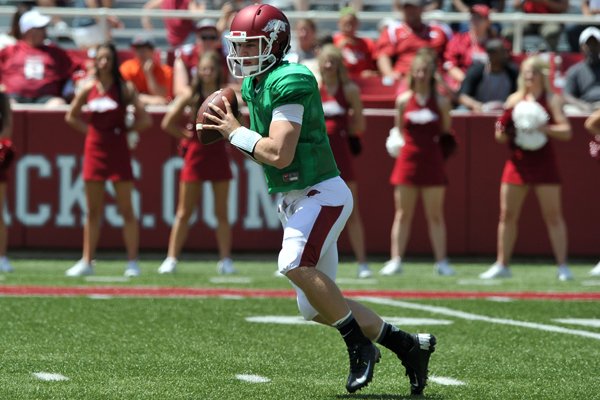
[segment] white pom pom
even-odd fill
[[[515,124],[516,132],[515,141],[516,145],[525,150],[537,150],[544,146],[548,140],[547,135],[538,129],[548,123],[549,116],[545,109],[539,103],[532,101],[520,101],[514,108],[512,112],[512,118]]]
[[[402,136],[399,129],[396,126],[389,130],[389,134],[386,140],[386,149],[390,156],[396,158],[399,154],[401,149],[405,144],[404,138]]]

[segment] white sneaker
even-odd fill
[[[455,275],[455,271],[454,270],[449,263],[447,259],[446,259],[439,262],[435,262],[434,269],[437,274],[441,276],[451,276]]]
[[[176,272],[177,259],[173,257],[167,257],[162,263],[158,269],[158,273],[161,274],[172,274]]]
[[[374,275],[373,274],[367,263],[360,263],[358,266],[358,271],[357,275],[359,279],[365,279],[370,278]]]
[[[236,274],[237,272],[233,265],[233,261],[229,258],[225,258],[221,260],[220,260],[217,265],[217,272],[222,275],[227,275]]]
[[[5,273],[9,273],[14,271],[7,257],[2,257],[0,260],[0,272]]]
[[[489,279],[506,278],[510,278],[512,275],[510,269],[507,267],[497,263],[494,263],[488,270],[478,276],[481,279]]]
[[[596,277],[600,277],[600,262],[598,262],[598,263],[589,273],[590,276]]]
[[[141,271],[140,269],[137,261],[132,260],[127,263],[124,274],[125,277],[137,277],[141,275]]]
[[[65,272],[65,275],[69,277],[77,277],[90,275],[94,275],[94,269],[92,263],[88,263],[83,260],[80,260],[72,267]]]
[[[385,263],[383,268],[379,271],[380,275],[388,276],[402,273],[402,265],[401,260],[400,258],[396,258],[390,260]]]
[[[563,265],[558,266],[557,277],[559,281],[570,281],[574,279],[572,273],[568,267],[569,266]]]

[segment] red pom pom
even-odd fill
[[[4,170],[9,168],[14,158],[15,154],[14,147],[11,139],[5,138],[0,140],[0,169]]]
[[[505,134],[512,138],[516,135],[514,123],[512,119],[512,108],[509,109],[505,110],[503,114],[497,119],[496,124],[496,129],[500,129],[504,130]]]

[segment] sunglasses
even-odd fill
[[[200,38],[202,40],[216,40],[219,38],[215,35],[201,35]]]

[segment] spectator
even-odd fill
[[[188,38],[194,30],[194,23],[192,19],[184,18],[164,18],[164,24],[167,34],[167,41],[174,49],[185,43]],[[204,5],[193,0],[148,0],[143,7],[145,9],[180,10],[201,11],[204,9]],[[141,19],[142,26],[149,31],[154,28],[150,17],[144,16]]]
[[[134,58],[128,60],[122,63],[120,67],[120,71],[124,79],[133,83],[139,93],[139,99],[143,105],[155,105],[166,104],[171,100],[172,94],[173,74],[171,66],[161,64],[158,55],[155,51],[155,45],[153,40],[149,36],[141,35],[134,38],[131,44],[135,54]]]
[[[400,95],[396,101],[396,127],[403,137],[405,143],[396,159],[389,182],[394,186],[395,214],[391,234],[391,258],[380,271],[383,276],[402,273],[402,262],[409,238],[413,218],[418,198],[422,198],[435,260],[434,268],[439,275],[446,276],[454,275],[454,271],[447,260],[446,241],[446,231],[443,208],[447,179],[444,166],[444,150],[440,144],[445,141],[441,136],[450,135],[451,123],[450,113],[451,105],[450,99],[437,93],[435,76],[436,66],[435,54],[431,50],[419,51],[413,58],[411,69],[408,76],[408,90]]]
[[[597,26],[597,24],[594,25],[578,24],[567,27],[567,38],[571,52],[576,53],[580,51],[579,38],[581,34],[584,30],[590,26]],[[597,18],[600,13],[600,0],[581,0],[580,5],[581,12],[583,16],[594,16]]]
[[[316,59],[316,49],[318,45],[317,32],[317,27],[315,23],[312,19],[302,18],[297,20],[292,38],[291,50],[286,57],[287,60],[291,62],[299,63],[307,59]]]
[[[229,81],[229,73],[227,65],[226,56],[222,47],[221,36],[217,28],[216,21],[212,19],[205,18],[197,22],[195,26],[196,40],[194,44],[184,45],[175,51],[175,60],[173,66],[173,92],[175,96],[186,92],[192,77],[196,75],[196,70],[200,56],[205,52],[213,51],[219,54],[224,77]]]
[[[457,12],[469,13],[474,6],[481,5],[485,6],[493,12],[503,12],[505,5],[505,0],[451,0],[451,10]]]
[[[505,43],[500,39],[491,39],[486,44],[486,49],[488,61],[484,62],[475,62],[467,71],[466,77],[462,83],[459,94],[459,103],[468,109],[475,112],[501,110],[503,104],[511,93],[515,92],[517,88],[516,85],[518,74],[518,68],[512,63],[505,47]]]
[[[434,50],[438,59],[442,60],[446,44],[448,40],[444,29],[436,24],[430,24],[423,22],[422,17],[424,3],[423,0],[395,0],[396,7],[401,6],[404,16],[404,21],[396,24],[391,24],[383,28],[376,44],[376,55],[378,68],[382,76],[388,81],[401,80],[408,75],[411,69],[412,60],[419,49],[424,48],[430,48]]]
[[[444,53],[443,69],[447,73],[450,87],[455,90],[459,88],[465,77],[465,73],[474,61],[478,61],[485,64],[488,60],[488,57],[485,46],[487,41],[498,37],[497,32],[492,28],[489,16],[490,10],[488,6],[481,4],[477,4],[470,9],[470,21],[468,31],[456,34],[449,40]]]
[[[567,12],[569,5],[569,0],[513,0],[513,7],[515,12],[522,12],[530,14],[563,13]],[[544,39],[549,51],[557,52],[559,39],[563,29],[562,24],[553,22],[540,23],[529,23],[524,26],[523,35],[529,35],[540,36]],[[512,43],[514,34],[514,26],[506,26],[503,30],[503,36]]]
[[[374,57],[374,43],[368,38],[359,37],[356,33],[360,23],[355,11],[349,7],[341,9],[338,25],[339,32],[335,33],[333,37],[333,42],[337,47],[341,49],[344,64],[351,78],[368,77],[378,75],[376,64]]]
[[[202,54],[192,82],[182,94],[176,97],[162,121],[161,127],[171,135],[181,140],[180,145],[184,162],[181,172],[179,187],[179,199],[174,223],[170,233],[167,257],[158,269],[159,274],[175,273],[177,261],[188,234],[190,219],[198,203],[204,181],[211,182],[217,222],[216,234],[220,260],[217,269],[220,274],[231,274],[236,272],[231,259],[231,229],[228,218],[228,198],[230,182],[233,176],[230,166],[230,157],[224,140],[206,146],[200,143],[196,134],[195,123],[197,111],[206,97],[225,85],[226,81],[221,65],[221,55],[213,51],[207,51]],[[186,122],[184,130],[180,125],[183,117]]]
[[[0,210],[4,210],[6,195],[8,175],[8,169],[11,163],[13,156],[12,143],[10,139],[12,135],[12,113],[9,98],[2,92],[0,92]],[[3,215],[0,215],[0,272],[7,273],[14,271],[7,257],[8,234]]]
[[[600,108],[591,114],[586,120],[584,125],[587,130],[594,138],[593,140],[596,146],[600,145]],[[594,268],[589,272],[589,275],[595,277],[600,277],[600,262],[598,262]]]
[[[497,142],[509,144],[511,155],[505,164],[500,187],[500,215],[498,227],[498,245],[496,262],[486,271],[478,276],[482,279],[493,279],[511,276],[509,265],[517,235],[519,215],[529,189],[532,188],[537,197],[548,232],[554,255],[558,266],[557,276],[560,281],[572,280],[573,277],[566,263],[567,253],[567,231],[562,211],[560,178],[553,147],[553,139],[565,141],[571,139],[571,127],[562,110],[563,100],[561,95],[553,93],[547,73],[547,64],[538,56],[532,56],[521,63],[517,91],[508,98],[505,105],[506,111],[496,124],[495,135]]]
[[[567,70],[565,86],[563,92],[566,101],[570,107],[575,107],[576,111],[591,112],[600,106],[600,29],[593,27],[588,27],[580,35],[579,40],[581,51],[584,55],[584,59],[571,67]]]
[[[107,43],[98,47],[95,57],[95,79],[89,81],[75,96],[65,117],[66,122],[77,131],[85,135],[83,175],[87,213],[84,226],[83,249],[82,259],[65,272],[67,276],[73,277],[94,274],[93,264],[100,233],[104,202],[106,181],[111,181],[114,187],[118,210],[124,221],[123,232],[128,261],[125,271],[125,276],[139,276],[140,270],[137,262],[139,241],[139,227],[132,205],[133,178],[130,151],[127,140],[125,118],[127,106],[135,107],[135,121],[130,129],[139,132],[149,127],[151,123],[150,117],[139,100],[133,84],[124,81],[119,72],[117,51],[113,44]],[[84,119],[82,109],[85,104],[89,110],[90,116]]]
[[[354,206],[346,224],[349,239],[358,263],[358,278],[371,278],[372,273],[367,262],[363,224],[360,215],[358,201],[358,188],[352,162],[352,156],[358,156],[362,150],[361,137],[365,130],[366,124],[361,100],[359,87],[349,79],[347,71],[343,63],[343,57],[341,52],[335,45],[325,45],[319,52],[318,59],[321,80],[319,85],[322,104],[325,117],[325,123],[329,140],[334,157],[342,178],[351,190]]]
[[[488,14],[491,10],[491,12],[503,12],[505,7],[505,0],[451,0],[451,11],[467,13],[472,12],[473,8],[476,7],[482,6],[488,9]],[[463,23],[456,24],[454,29],[460,32],[467,32],[470,28],[468,23],[462,22]],[[499,24],[495,24],[493,29],[500,33],[501,27]]]
[[[23,14],[19,20],[19,29],[22,37],[13,45],[0,50],[0,75],[7,94],[14,102],[44,104],[49,107],[66,103],[61,94],[65,85],[77,67],[65,51],[52,44],[45,44],[46,36],[46,27],[50,21],[49,17],[41,14],[36,10],[31,10]]]

